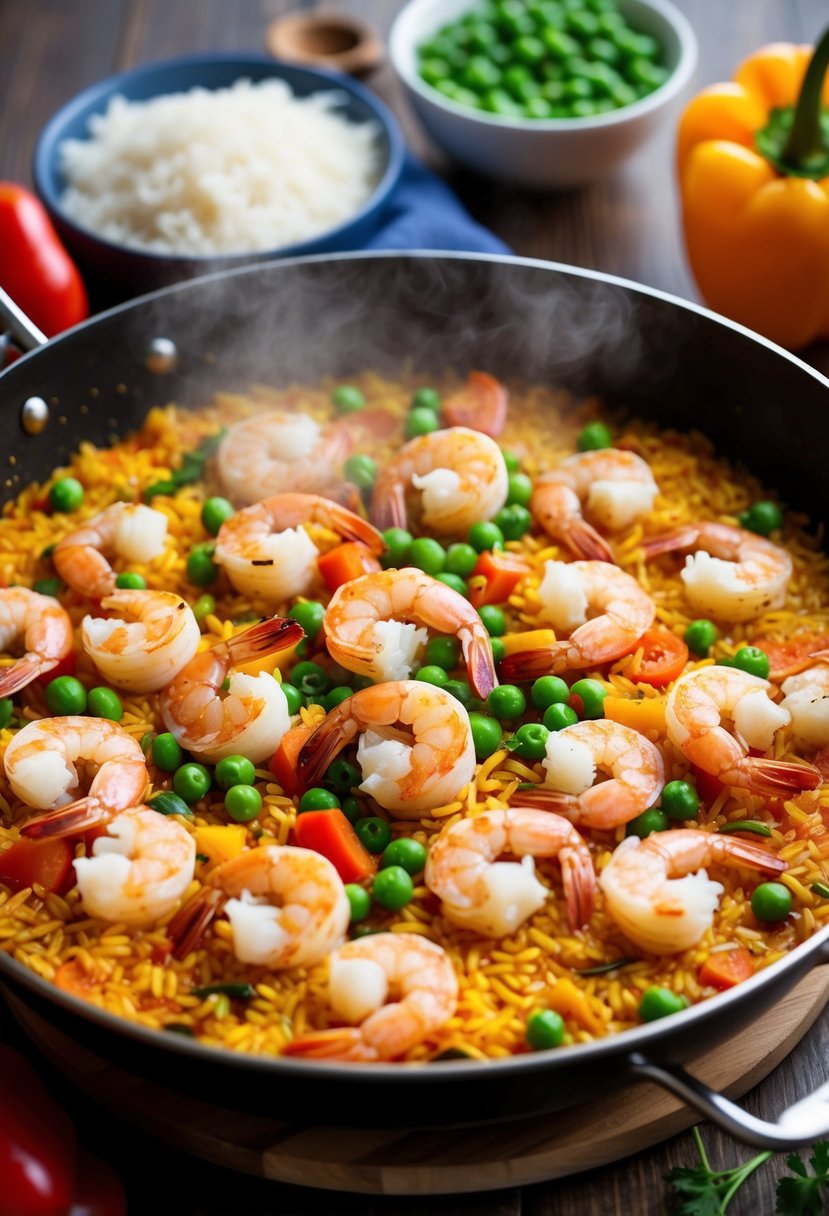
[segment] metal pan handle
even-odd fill
[[[0,286],[0,334],[7,333],[23,351],[29,351],[43,345],[47,342],[47,337],[26,315],[15,303],[7,293]]]
[[[679,1097],[736,1138],[755,1147],[780,1151],[808,1146],[829,1135],[829,1081],[783,1112],[776,1122],[765,1121],[752,1115],[678,1066],[653,1063],[637,1052],[629,1058],[630,1068],[634,1074],[653,1081]]]

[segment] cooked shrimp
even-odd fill
[[[143,752],[137,740],[116,723],[102,718],[71,716],[47,718],[31,722],[13,737],[4,754],[5,774],[16,796],[31,807],[39,809],[66,808],[55,816],[58,821],[81,794],[81,778],[77,766],[94,766],[97,770],[90,784],[80,827],[75,823],[72,830],[81,830],[140,803],[148,782],[148,773]]]
[[[258,623],[242,633],[197,654],[160,694],[160,709],[166,726],[182,746],[198,759],[214,763],[227,755],[241,753],[256,764],[270,756],[290,726],[287,700],[278,682],[267,671],[254,675],[232,671],[233,667],[297,644],[305,634],[296,621],[274,617]],[[227,691],[221,688],[230,671]]]
[[[450,1018],[456,1009],[458,984],[451,960],[441,947],[414,933],[379,933],[346,943],[329,959],[329,998],[334,1015],[358,1026],[304,1033],[285,1047],[284,1055],[368,1062],[394,1060],[427,1039]]]
[[[73,627],[69,615],[53,597],[39,594],[23,587],[11,587],[0,590],[0,650],[5,651],[22,636],[26,652],[20,659],[0,671],[0,697],[7,697],[29,684],[40,675],[49,672],[73,649]]]
[[[236,513],[221,526],[216,542],[213,559],[225,569],[232,585],[243,594],[257,596],[275,604],[308,592],[316,577],[319,551],[303,525],[320,524],[349,540],[360,541],[376,554],[384,551],[383,537],[373,526],[353,512],[329,499],[310,494],[284,493],[268,498]]]
[[[631,575],[603,561],[578,561],[570,563],[547,561],[543,578],[538,590],[543,605],[538,617],[539,621],[549,621],[557,632],[570,634],[568,639],[559,641],[546,648],[521,651],[502,659],[501,671],[505,678],[530,679],[541,675],[591,667],[610,662],[634,650],[638,641],[654,621],[655,603]]]
[[[694,610],[725,621],[738,622],[749,620],[768,610],[781,607],[785,603],[786,590],[793,568],[791,556],[785,549],[754,533],[740,528],[713,522],[700,522],[648,540],[642,546],[648,559],[670,551],[692,550],[681,573],[688,601]]]
[[[316,786],[331,760],[360,733],[357,759],[364,777],[360,788],[385,808],[397,812],[402,818],[421,818],[434,808],[452,801],[475,775],[475,753],[467,711],[454,696],[440,688],[416,681],[397,681],[361,690],[332,709],[301,750],[296,771],[305,786]]]
[[[749,746],[764,751],[771,747],[775,732],[791,720],[788,710],[772,702],[770,682],[735,668],[713,665],[691,671],[678,680],[669,694],[666,706],[666,720],[669,738],[693,764],[717,777],[723,784],[747,788],[756,794],[768,797],[786,797],[795,792],[815,788],[820,782],[820,774],[812,766],[747,755]],[[723,724],[723,719],[731,719],[739,740]]]
[[[352,443],[347,429],[337,422],[323,426],[307,415],[289,412],[274,411],[249,418],[230,427],[217,451],[218,473],[227,493],[239,503],[252,504],[285,490],[313,493],[324,489],[337,481]]]
[[[544,811],[515,806],[510,809],[489,811],[458,821],[444,828],[430,849],[425,872],[425,885],[442,900],[442,913],[454,923],[490,937],[502,937],[512,933],[547,901],[550,893],[535,877],[533,857],[557,857],[561,865],[569,927],[576,929],[586,925],[592,914],[596,883],[589,847],[570,822],[560,816]],[[495,860],[505,852],[523,859],[519,862],[499,862]]]
[[[317,852],[299,847],[270,845],[249,849],[217,866],[209,875],[209,886],[202,889],[181,910],[168,927],[176,957],[183,957],[197,945],[211,919],[222,906],[231,926],[234,955],[242,962],[277,969],[314,965],[343,941],[350,919],[350,906],[342,880],[331,862]]]
[[[599,879],[606,901],[607,911],[625,935],[641,949],[660,955],[682,952],[697,943],[711,924],[724,887],[710,879],[701,867],[717,864],[732,868],[745,867],[778,875],[787,869],[787,863],[760,847],[736,837],[703,830],[679,829],[653,834],[641,841],[635,837],[627,838],[617,847]]]
[[[426,626],[442,633],[455,635],[460,639],[472,686],[479,697],[485,698],[497,684],[491,641],[478,613],[465,597],[436,579],[413,567],[367,574],[338,587],[327,608],[323,622],[327,648],[332,658],[347,669],[376,680],[399,680],[409,677],[418,649],[427,641]]]
[[[782,682],[781,689],[784,695],[779,707],[790,714],[793,736],[808,746],[819,747],[829,744],[829,651],[817,650],[808,658],[809,666],[802,671],[791,675]]]
[[[407,442],[379,474],[374,487],[371,505],[372,518],[379,528],[407,527],[407,492],[412,486],[421,492],[420,509],[423,528],[443,534],[462,534],[476,521],[491,519],[507,501],[508,477],[502,453],[495,441],[485,434],[463,427],[453,427],[417,437]]]
[[[115,590],[116,575],[108,562],[108,555],[117,555],[129,562],[149,563],[163,551],[168,519],[164,514],[142,504],[118,503],[113,504],[98,515],[86,521],[77,529],[63,538],[54,548],[53,561],[58,574],[74,590],[91,598],[100,598]]]
[[[554,470],[536,480],[530,504],[531,513],[546,532],[580,558],[613,562],[613,554],[607,542],[583,516],[583,508],[593,521],[607,531],[620,531],[651,510],[658,488],[648,464],[633,452],[612,448],[579,453],[567,458]]]
[[[634,729],[606,719],[582,721],[548,735],[544,762],[545,785],[532,790],[519,790],[514,797],[519,804],[554,810],[574,823],[600,830],[607,830],[629,822],[655,803],[665,783],[664,765],[660,751],[650,740]],[[595,784],[598,770],[608,773],[610,779]]]
[[[92,844],[92,856],[75,860],[74,864],[81,901],[86,915],[135,927],[145,927],[165,916],[176,906],[194,877],[196,848],[194,837],[181,823],[162,815],[146,806],[139,806],[120,813],[108,823],[106,835],[100,836]]]
[[[117,614],[106,618],[87,615],[81,623],[83,648],[104,677],[115,686],[134,693],[154,692],[168,684],[194,657],[201,637],[200,629],[192,610],[183,598],[174,592],[142,590],[117,590],[101,599],[102,608]]]

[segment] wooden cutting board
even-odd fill
[[[494,1190],[561,1177],[623,1158],[666,1139],[698,1121],[698,1115],[662,1089],[643,1081],[562,1113],[463,1130],[350,1129],[293,1125],[266,1118],[234,1114],[229,1121],[224,1107],[196,1101],[120,1069],[85,1050],[25,1006],[13,993],[7,993],[8,1005],[35,1043],[73,1083],[119,1116],[200,1157],[229,1168],[286,1183],[360,1193],[421,1195]],[[771,1072],[806,1033],[829,1000],[829,966],[818,967],[752,1026],[750,1034],[741,1033],[691,1063],[688,1070],[732,1097],[741,1096]]]

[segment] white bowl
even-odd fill
[[[652,35],[663,49],[664,64],[672,73],[664,84],[637,102],[594,117],[566,119],[528,119],[500,116],[456,104],[426,83],[418,74],[417,49],[441,28],[478,6],[477,0],[410,0],[394,23],[390,36],[390,57],[412,105],[430,137],[453,158],[474,170],[516,185],[545,189],[568,188],[588,184],[608,175],[647,138],[664,117],[666,110],[688,83],[697,61],[697,39],[690,24],[668,0],[618,0],[618,9],[634,29]]]

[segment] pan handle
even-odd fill
[[[740,1141],[760,1148],[778,1151],[808,1146],[829,1135],[829,1082],[825,1083],[812,1093],[783,1111],[776,1122],[766,1121],[754,1116],[679,1066],[654,1063],[636,1052],[629,1060],[631,1071],[637,1075],[655,1082],[680,1098]]]
[[[26,315],[15,303],[7,293],[0,286],[0,334],[7,333],[23,351],[29,351],[43,345],[47,342],[47,337]]]

